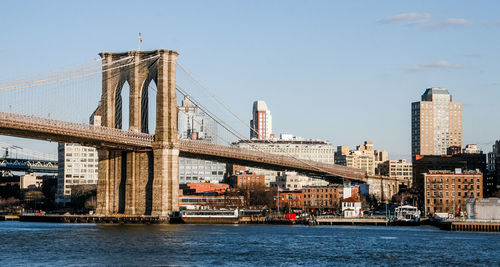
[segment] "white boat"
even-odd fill
[[[184,210],[180,212],[180,216],[181,220],[185,223],[238,223],[239,218],[238,209],[233,210]]]
[[[395,220],[396,224],[419,224],[420,220],[420,210],[416,207],[408,205],[403,205],[405,206],[400,206],[396,208],[395,207],[396,218]]]

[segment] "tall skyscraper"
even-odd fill
[[[412,158],[416,155],[446,155],[449,147],[454,146],[462,148],[462,103],[456,102],[452,102],[452,96],[446,89],[433,87],[427,89],[421,97],[421,101],[412,103],[412,107],[411,111],[412,115]]]
[[[252,114],[253,118],[250,122],[250,139],[268,139],[272,138],[272,120],[271,111],[267,107],[266,103],[261,100],[253,102],[253,109]]]
[[[200,140],[216,144],[218,133],[216,122],[205,113],[197,106],[193,104],[187,96],[182,100],[182,106],[178,106],[178,134],[181,139]],[[226,167],[224,163],[198,159],[192,159],[180,157],[179,160],[179,183],[182,184],[187,183],[208,182],[217,183],[222,181]]]

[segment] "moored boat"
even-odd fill
[[[238,209],[233,210],[184,210],[180,212],[180,220],[184,223],[230,223],[228,224],[234,223],[238,223],[239,219]]]
[[[405,206],[400,206],[395,209],[395,210],[396,218],[395,216],[394,224],[399,225],[420,225],[420,210],[416,207],[408,205],[403,205]]]

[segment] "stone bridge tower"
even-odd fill
[[[177,129],[176,64],[178,52],[170,50],[157,50],[153,51],[133,51],[122,53],[101,53],[103,70],[101,107],[102,115],[102,126],[122,129],[122,104],[121,93],[123,86],[127,81],[130,87],[129,114],[129,128],[124,130],[149,133],[148,118],[148,87],[152,81],[157,85],[156,105],[156,129],[154,135],[153,151],[139,151],[127,152],[118,150],[99,150],[99,176],[97,188],[97,213],[106,215],[121,213],[129,215],[154,215],[165,216],[171,211],[178,211],[178,166],[179,144]]]

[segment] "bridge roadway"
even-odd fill
[[[104,149],[134,151],[151,151],[155,135],[92,125],[84,123],[78,123],[6,112],[0,112],[0,134],[19,137],[58,142],[75,143]],[[179,146],[180,156],[213,160],[271,169],[285,169],[327,178],[346,178],[362,182],[367,182],[366,172],[362,170],[333,164],[328,164],[307,160],[300,160],[292,157],[267,153],[251,150],[208,143],[203,141],[185,140],[179,140]]]

